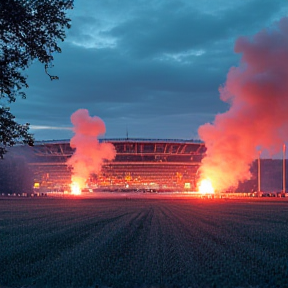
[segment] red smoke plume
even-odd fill
[[[85,185],[85,183],[91,173],[99,173],[102,167],[103,162],[105,159],[109,160],[113,160],[116,154],[114,146],[110,143],[99,143],[98,136],[104,134],[106,130],[104,122],[98,116],[90,117],[87,109],[79,109],[71,115],[71,121],[74,126],[73,130],[75,134],[71,140],[70,143],[71,148],[75,148],[75,151],[71,158],[67,162],[67,164],[73,167],[73,172],[72,181],[76,181],[82,189]]]
[[[199,128],[199,136],[205,142],[207,149],[207,156],[203,159],[200,172],[203,178],[209,178],[215,188],[221,190],[233,186],[237,186],[239,182],[250,178],[250,164],[257,156],[257,149],[267,149],[272,154],[278,152],[288,137],[288,18],[283,18],[270,29],[261,31],[252,37],[239,37],[235,45],[235,52],[243,54],[239,67],[232,67],[228,73],[225,85],[219,89],[221,100],[230,104],[230,109],[225,113],[216,116],[213,124],[205,124]]]

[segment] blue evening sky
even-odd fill
[[[27,71],[29,87],[26,100],[18,99],[15,104],[11,104],[11,109],[20,123],[30,122],[31,130],[37,140],[67,139],[72,136],[70,115],[80,108],[88,109],[91,116],[99,116],[106,124],[106,138],[125,138],[127,131],[129,138],[198,139],[197,131],[199,126],[212,121],[217,113],[225,112],[230,107],[219,99],[218,87],[225,83],[227,73],[232,66],[237,66],[241,55],[234,53],[234,42],[240,36],[249,36],[269,26],[274,22],[287,15],[288,5],[287,0],[134,0],[76,0],[74,9],[68,13],[72,21],[72,28],[68,31],[66,41],[61,43],[62,53],[55,55],[54,68],[49,71],[51,75],[58,75],[60,80],[51,82],[49,78],[44,72],[44,67],[37,63],[33,64]]]

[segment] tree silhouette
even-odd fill
[[[29,124],[22,125],[18,124],[16,126],[14,121],[7,121],[7,116],[10,120],[15,118],[7,109],[3,103],[8,103],[15,102],[17,95],[26,98],[26,94],[22,88],[28,88],[27,77],[24,72],[33,62],[37,60],[43,64],[46,74],[53,80],[59,77],[48,74],[48,69],[53,66],[53,54],[56,52],[61,53],[61,49],[59,46],[59,40],[64,41],[66,35],[64,30],[70,28],[70,20],[66,15],[67,10],[73,8],[73,0],[0,0],[0,101],[0,129],[9,135],[5,136],[1,135],[0,142],[1,143],[0,156],[6,151],[4,147],[9,143],[14,145],[15,141],[5,141],[5,139],[15,139],[30,143],[32,138],[31,134],[27,133],[29,128]],[[6,125],[12,125],[11,127]]]
[[[33,193],[33,174],[24,156],[22,158],[21,156],[9,155],[8,154],[3,161],[0,161],[0,193],[8,194],[8,193],[12,194],[15,193],[19,194],[24,193]]]
[[[3,158],[3,155],[7,152],[6,147],[10,147],[15,145],[16,143],[20,143],[27,144],[31,146],[32,146],[34,140],[32,135],[28,133],[29,125],[28,123],[23,125],[19,124],[14,120],[15,116],[10,113],[9,108],[0,107],[0,158]]]

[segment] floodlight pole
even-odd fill
[[[286,191],[286,158],[285,160],[286,155],[285,157],[286,151],[286,146],[287,145],[283,144],[283,193],[287,192]]]
[[[258,154],[258,192],[261,192],[261,174],[260,161],[260,157],[261,151],[259,151]]]

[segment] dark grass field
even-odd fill
[[[133,197],[102,198],[0,198],[0,287],[86,287],[160,287],[288,287],[288,201],[284,199],[199,199],[142,195]]]

